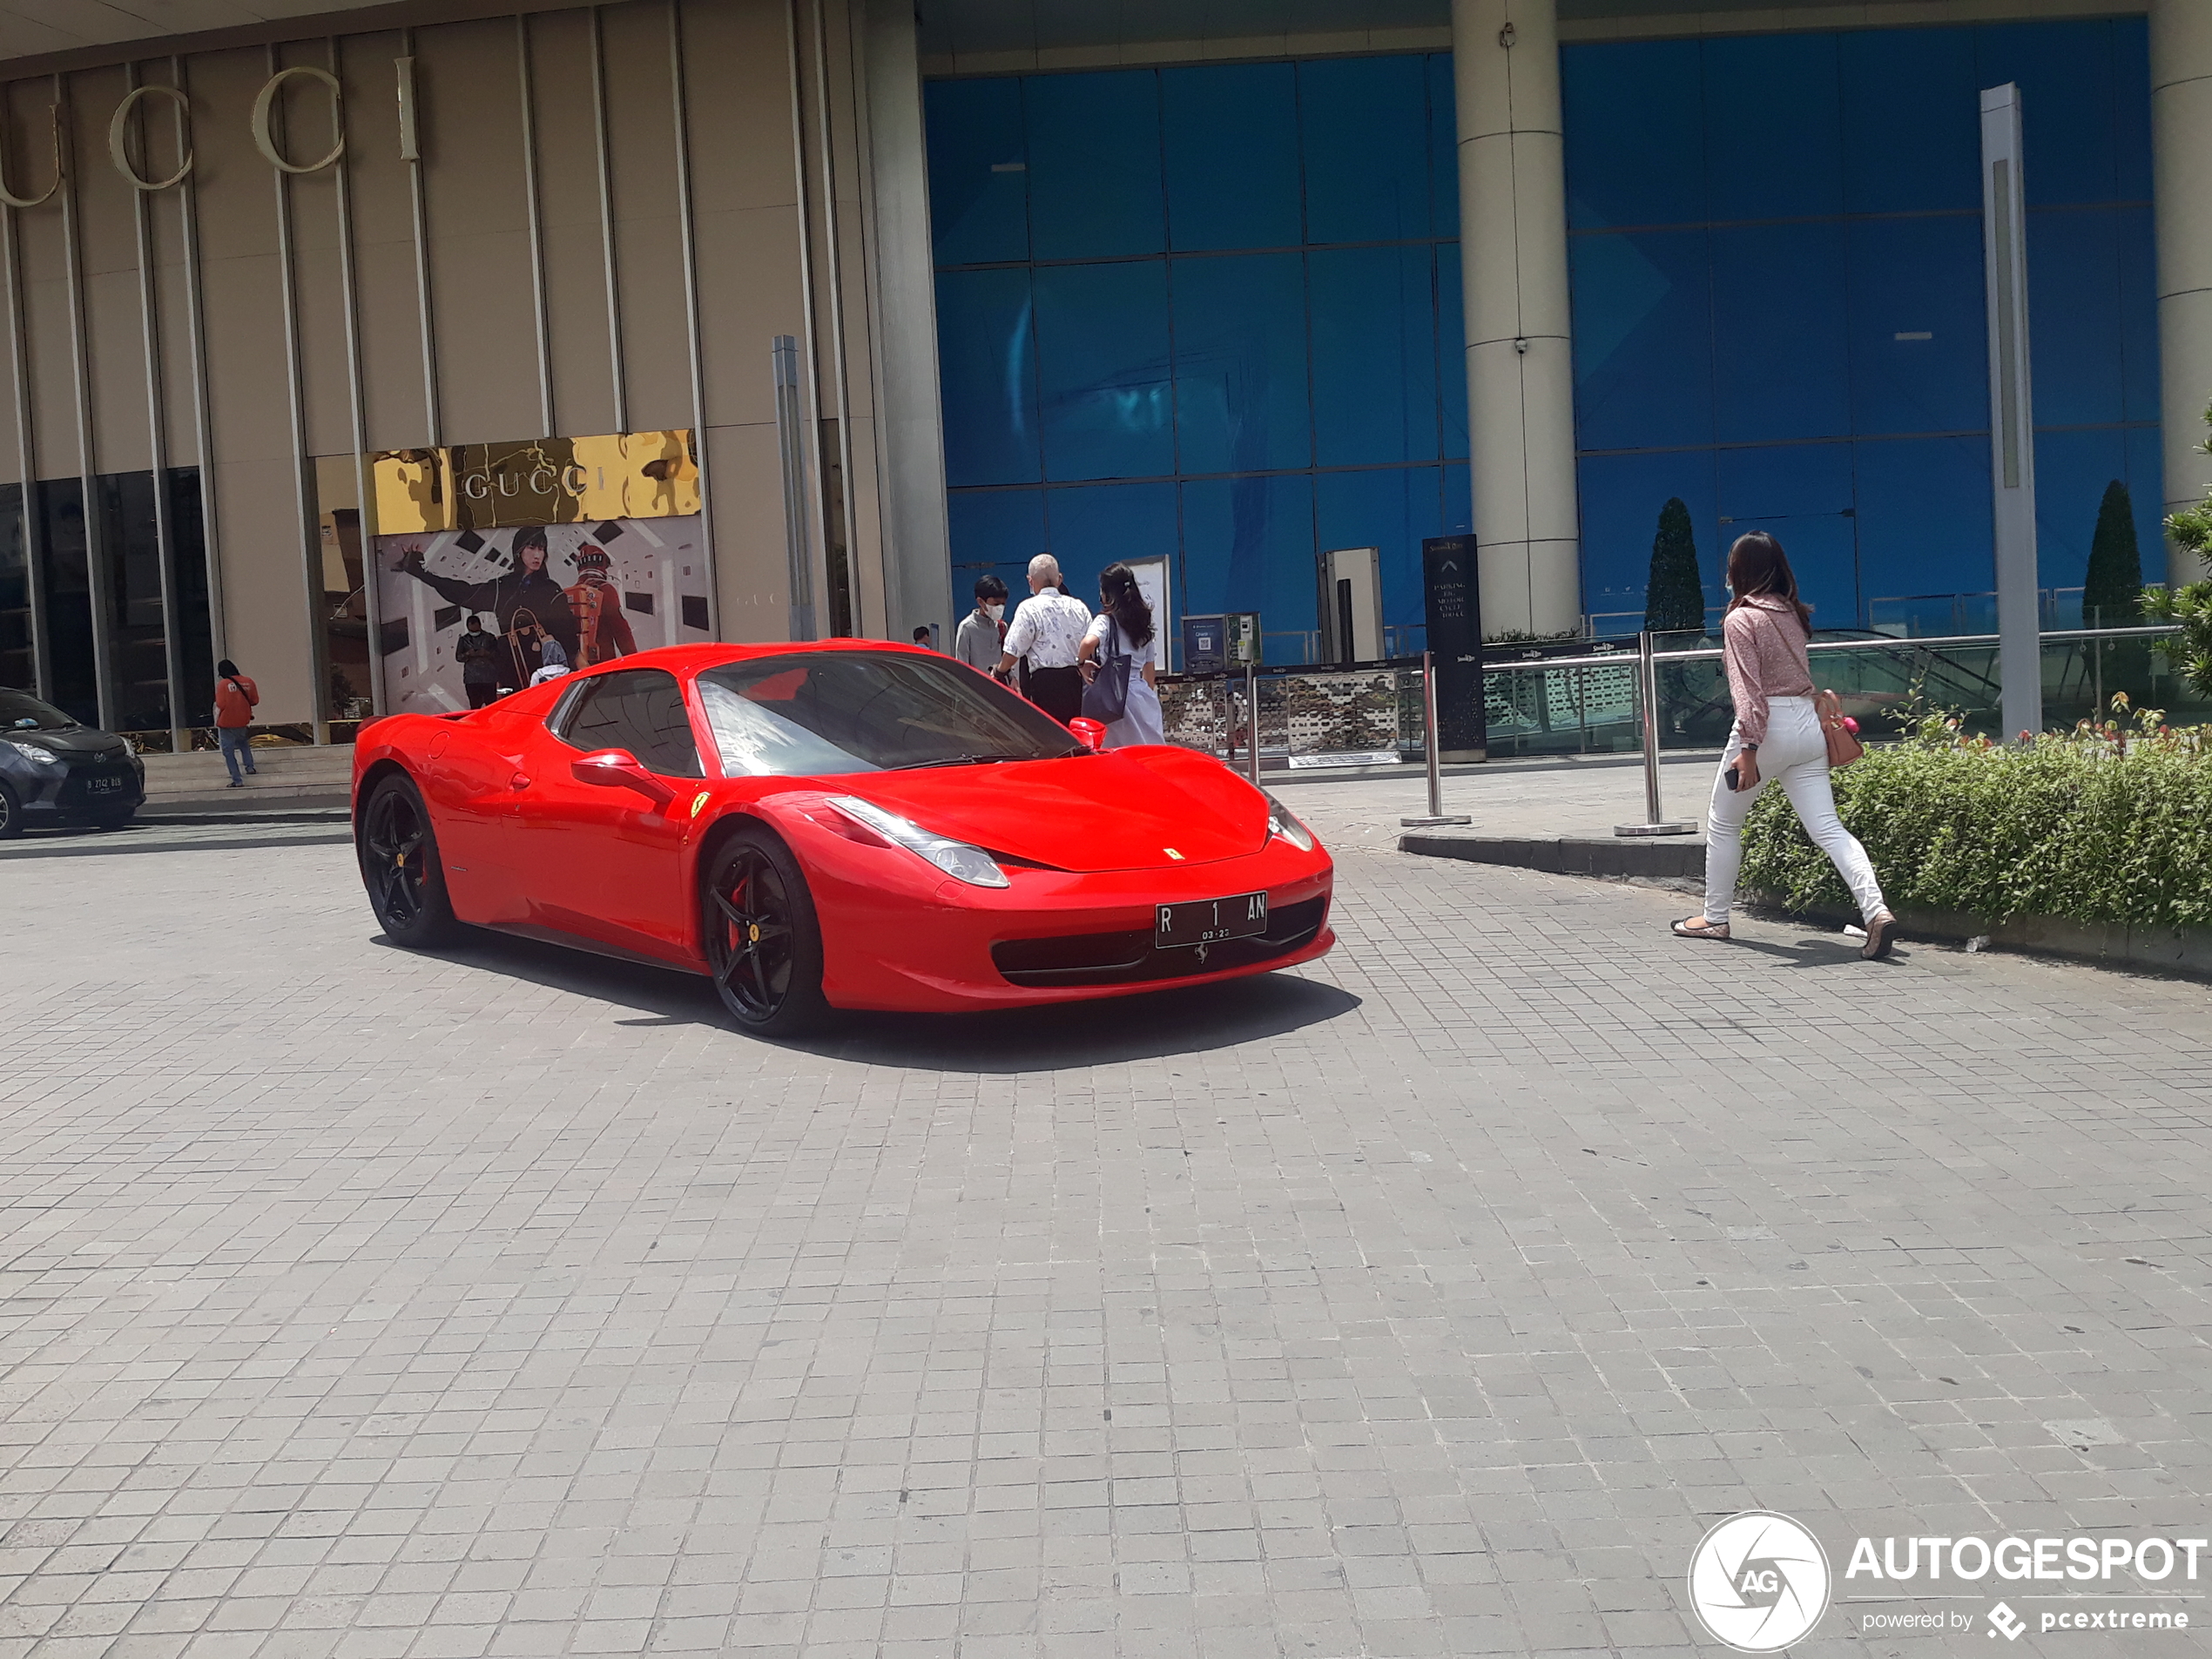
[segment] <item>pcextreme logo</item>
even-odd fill
[[[1829,1608],[1831,1575],[1823,1547],[1810,1531],[1792,1518],[1767,1512],[1745,1512],[1725,1519],[1708,1531],[1692,1555],[1688,1583],[1690,1603],[1711,1637],[1738,1652],[1772,1653],[1803,1639]]]

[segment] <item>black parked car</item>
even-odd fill
[[[68,714],[24,692],[0,687],[0,840],[16,837],[30,827],[82,822],[111,827],[129,823],[145,798],[145,765],[125,738],[81,724]]]

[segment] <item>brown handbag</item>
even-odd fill
[[[1862,742],[1844,724],[1839,699],[1832,691],[1821,691],[1816,696],[1816,706],[1825,739],[1828,764],[1833,769],[1850,765],[1864,756],[1865,751]]]

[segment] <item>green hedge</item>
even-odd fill
[[[2145,711],[2124,725],[2116,720],[2013,747],[1961,738],[1955,719],[1931,716],[1897,745],[1870,749],[1861,762],[1832,774],[1840,818],[1866,847],[1892,905],[1968,914],[1993,921],[2020,916],[2165,927],[2212,927],[2212,728],[2166,729],[2156,711]],[[1783,895],[1792,907],[1849,906],[1848,892],[1824,855],[1808,840],[1779,787],[1767,789],[1746,820],[1743,887]]]

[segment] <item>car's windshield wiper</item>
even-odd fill
[[[1079,746],[1056,755],[1040,755],[1027,753],[970,753],[949,756],[911,763],[893,770],[916,770],[968,765],[1013,763],[1036,759],[1062,758],[1081,752]]]

